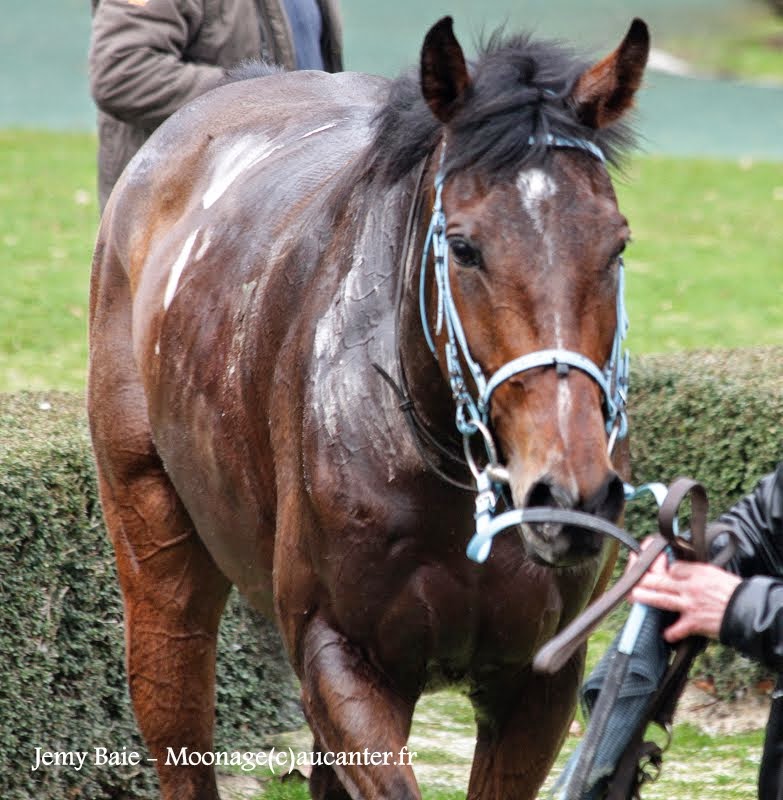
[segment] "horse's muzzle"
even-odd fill
[[[555,567],[568,567],[597,556],[603,547],[605,535],[600,531],[557,521],[525,522],[520,526],[521,537],[525,545],[527,555],[537,563]],[[613,523],[618,520],[624,505],[623,483],[615,473],[610,473],[596,492],[582,501],[574,497],[572,493],[546,476],[533,484],[528,491],[524,504],[525,508],[578,510]]]

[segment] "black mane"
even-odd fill
[[[634,144],[633,132],[626,122],[617,122],[599,131],[581,122],[569,97],[575,81],[591,64],[556,42],[532,41],[529,35],[518,35],[505,38],[497,31],[480,49],[478,59],[470,65],[472,87],[466,101],[449,125],[449,145],[444,169],[446,173],[470,167],[490,177],[503,178],[526,163],[541,162],[548,151],[540,142],[548,134],[591,141],[601,149],[609,162],[617,166],[623,153]],[[434,116],[421,95],[418,70],[410,70],[391,83],[388,101],[375,118],[376,133],[371,149],[375,173],[386,182],[393,184],[436,148],[442,125]],[[528,144],[532,136],[538,144]]]
[[[220,84],[221,85],[227,84],[284,73],[286,71],[284,67],[259,59],[248,59],[241,62],[233,68],[229,69]]]

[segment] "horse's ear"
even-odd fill
[[[579,118],[585,124],[596,129],[604,127],[619,119],[633,104],[634,96],[641,83],[649,52],[650,40],[648,27],[641,19],[635,18],[620,46],[611,54],[587,70],[578,78],[571,95]]]
[[[421,55],[421,88],[423,96],[436,118],[446,125],[459,108],[470,85],[470,81],[463,52],[453,32],[453,20],[449,15],[437,22],[428,32],[423,43]]]

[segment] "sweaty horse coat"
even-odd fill
[[[573,712],[582,655],[552,678],[531,673],[532,654],[599,591],[612,564],[597,538],[555,525],[499,538],[488,562],[480,567],[464,557],[473,524],[473,497],[440,480],[423,458],[402,418],[398,399],[372,365],[395,375],[402,363],[418,417],[440,441],[453,442],[453,401],[443,368],[443,335],[436,335],[437,359],[428,351],[418,313],[419,266],[437,162],[445,148],[444,208],[453,256],[453,290],[473,352],[488,373],[520,354],[554,344],[582,352],[601,365],[608,357],[615,325],[616,260],[629,234],[602,163],[581,150],[511,149],[498,170],[482,154],[495,140],[469,120],[472,101],[481,99],[481,69],[471,78],[446,19],[428,34],[422,58],[422,101],[386,105],[391,87],[384,79],[352,74],[291,73],[238,82],[201,97],[161,127],[124,173],[107,207],[96,248],[91,296],[89,410],[104,510],[116,551],[126,614],[128,675],[135,711],[152,756],[172,747],[206,751],[212,746],[215,632],[231,583],[258,608],[276,617],[298,676],[316,750],[400,752],[407,740],[413,708],[422,691],[450,682],[465,686],[477,711],[478,739],[469,793],[474,797],[534,797],[557,751]],[[601,393],[586,374],[539,369],[504,384],[492,398],[491,421],[510,473],[513,501],[580,508],[617,519],[623,490],[608,458]],[[533,100],[543,123],[592,138],[611,150],[611,127],[630,104],[647,56],[647,30],[637,21],[616,53],[591,69],[554,70],[562,53],[532,72],[519,66],[511,86]],[[314,797],[419,797],[411,765],[404,759],[396,765],[317,767],[310,780]],[[164,798],[217,797],[212,768],[169,766],[157,761]],[[544,59],[547,51],[520,40],[489,52],[502,79],[506,58]],[[436,287],[425,287],[426,314],[435,320]],[[413,206],[410,248],[403,246]],[[407,131],[405,115],[424,121]]]

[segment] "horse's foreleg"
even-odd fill
[[[187,755],[211,751],[213,740],[216,641],[218,626],[229,588],[196,535],[163,471],[138,477],[113,490],[104,478],[100,483],[106,520],[114,541],[125,610],[127,672],[131,696],[139,727],[158,772],[163,800],[218,800],[213,767],[187,764]]]
[[[309,623],[302,642],[301,672],[303,705],[316,740],[315,757],[323,763],[314,766],[311,778],[311,790],[314,800],[330,800],[342,796],[334,774],[354,800],[417,800],[420,796],[406,747],[415,700],[404,698],[393,690],[380,672],[368,662],[362,653],[322,619],[316,618]]]
[[[584,654],[584,648],[554,676],[543,676],[526,669],[514,682],[505,682],[474,698],[478,724],[477,741],[469,785],[468,800],[533,800],[549,772],[563,742],[575,710]]]
[[[124,604],[128,682],[135,713],[151,757],[155,758],[163,800],[214,800],[218,797],[213,766],[181,764],[183,754],[211,751],[214,720],[215,656],[218,625],[230,586],[200,541],[155,449],[147,415],[147,404],[132,352],[129,288],[121,266],[106,255],[100,279],[94,282],[91,303],[91,354],[88,401],[104,516],[113,541]]]

